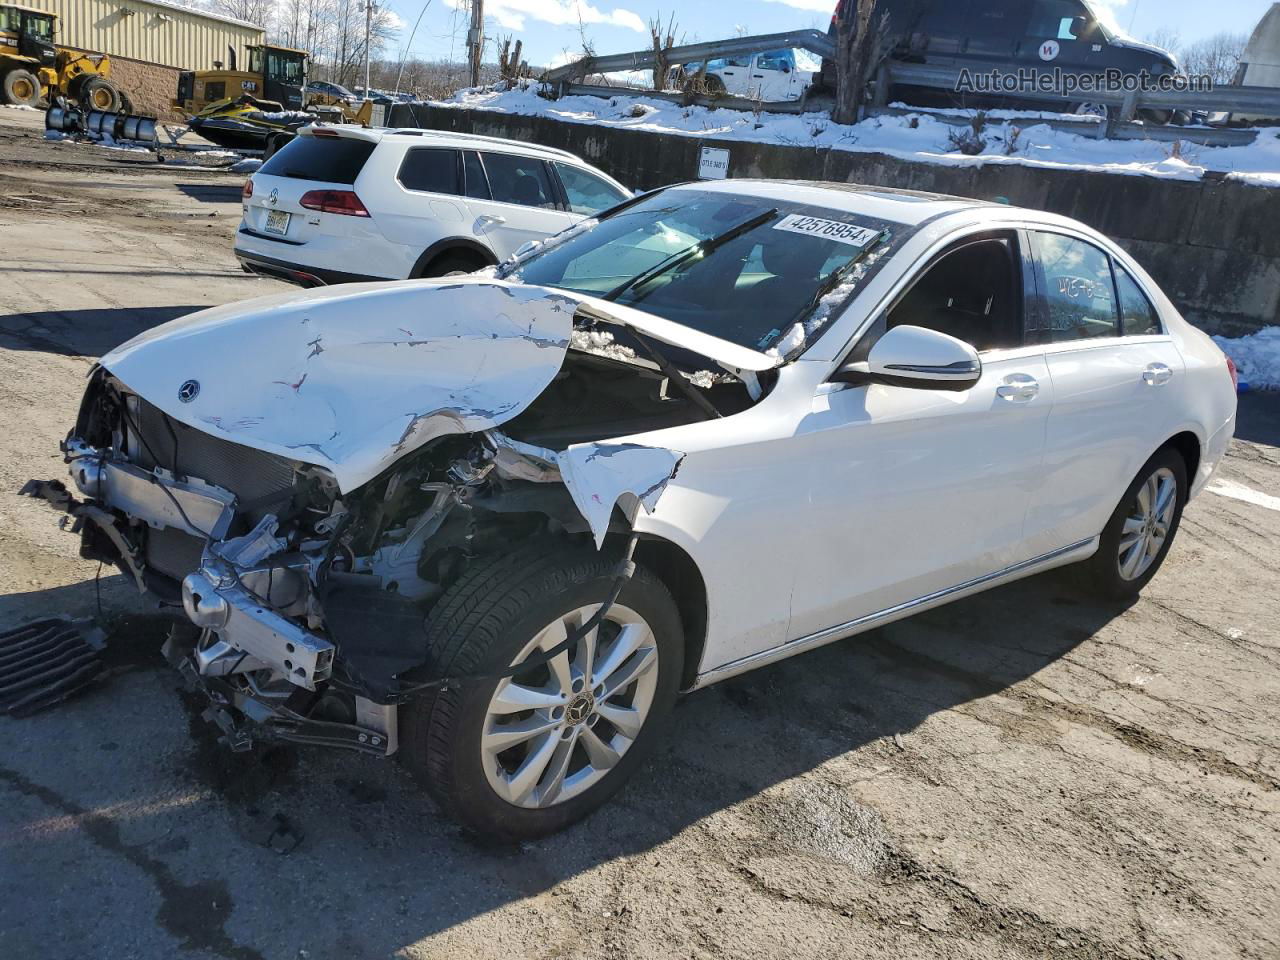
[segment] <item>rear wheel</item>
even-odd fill
[[[681,624],[673,599],[662,582],[640,567],[598,628],[561,655],[502,679],[467,681],[432,693],[402,709],[400,720],[404,760],[447,812],[473,831],[504,840],[532,839],[562,829],[604,804],[624,783],[659,740],[676,697],[683,656]],[[426,626],[433,648],[432,671],[438,676],[497,672],[527,662],[556,645],[597,610],[612,584],[615,559],[587,548],[543,545],[535,549],[514,552],[463,576],[435,607]]]
[[[108,80],[99,77],[95,77],[85,81],[81,87],[78,96],[82,105],[92,110],[105,111],[118,111],[122,102],[119,90]]]
[[[1167,555],[1179,525],[1188,490],[1186,465],[1181,454],[1172,448],[1164,448],[1156,453],[1143,467],[1126,492],[1101,535],[1098,552],[1083,566],[1093,588],[1109,598],[1124,599],[1136,596],[1156,574]]]
[[[3,81],[3,90],[5,102],[9,104],[35,107],[41,98],[41,86],[37,77],[32,73],[23,69],[14,69],[5,74]]]

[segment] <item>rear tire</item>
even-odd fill
[[[1177,532],[1188,491],[1187,468],[1182,455],[1170,446],[1157,452],[1142,468],[1121,499],[1101,535],[1098,551],[1080,566],[1088,587],[1110,600],[1133,599],[1149,583],[1162,565]]]
[[[23,69],[13,69],[3,76],[3,91],[5,102],[14,105],[36,107],[41,99],[41,85],[35,74]]]
[[[683,632],[677,608],[666,586],[640,566],[597,631],[596,656],[586,662],[582,643],[544,666],[510,679],[478,679],[432,690],[400,710],[401,757],[447,814],[483,836],[508,841],[530,840],[561,830],[595,810],[615,794],[661,739],[677,694],[683,655]],[[616,557],[585,547],[543,541],[484,563],[464,574],[439,601],[426,622],[432,653],[427,672],[436,677],[495,672],[530,658],[564,637],[564,622],[598,606],[612,585]],[[528,724],[539,730],[507,745],[511,724]],[[645,638],[632,654],[618,652],[624,636]],[[550,697],[549,703],[513,712],[509,701],[526,702]],[[635,726],[626,735],[608,719],[610,714]]]

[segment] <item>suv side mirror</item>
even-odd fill
[[[907,325],[891,328],[873,346],[866,361],[845,364],[830,378],[835,382],[855,384],[878,383],[920,389],[963,391],[975,386],[981,377],[982,365],[976,350],[968,343],[934,330]]]

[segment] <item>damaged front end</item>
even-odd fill
[[[568,353],[574,310],[565,297],[475,282],[416,289],[465,310],[434,321],[361,321],[352,300],[404,317],[405,287],[307,298],[252,315],[257,325],[244,326],[223,311],[215,324],[189,317],[162,337],[154,331],[108,355],[92,374],[75,428],[62,445],[76,493],[56,481],[32,482],[22,491],[69,513],[84,557],[114,565],[189,628],[173,631],[164,651],[172,664],[211,700],[205,716],[218,724],[232,749],[248,749],[257,740],[286,740],[388,755],[397,751],[397,707],[431,683],[451,682],[431,656],[440,639],[427,636],[424,622],[432,606],[474,561],[540,538],[578,538],[601,547],[611,535],[631,536],[637,510],[652,510],[681,463],[681,452],[617,440],[636,425],[674,425],[703,417],[697,406],[667,394],[656,371],[621,371],[616,360]],[[230,383],[210,390],[231,354],[244,359]]]

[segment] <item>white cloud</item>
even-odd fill
[[[494,19],[501,27],[515,31],[523,30],[528,19],[560,26],[576,26],[580,22],[589,25],[610,25],[645,33],[649,30],[641,17],[633,11],[622,8],[604,11],[580,0],[487,0],[485,7],[486,18]],[[449,6],[459,9],[468,7],[466,0],[448,0]]]
[[[836,5],[835,0],[766,0],[766,2],[779,3],[800,10],[832,14]]]

